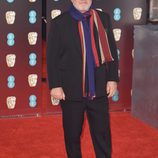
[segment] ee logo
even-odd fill
[[[115,8],[113,12],[114,14],[114,19],[115,21],[119,21],[121,18],[121,9],[119,8]]]
[[[29,10],[29,22],[32,24],[36,23],[37,18],[36,20],[36,18],[37,14],[35,10],[31,10],[30,12]]]

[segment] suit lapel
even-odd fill
[[[72,40],[72,45],[73,43],[76,48],[76,52],[82,57],[82,52],[80,38],[78,28],[78,24],[76,20],[72,19],[72,22],[70,24],[70,29],[71,31],[69,32],[72,32],[73,39]]]

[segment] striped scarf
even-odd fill
[[[95,67],[100,67],[100,64],[114,60],[111,54],[111,53],[106,32],[105,30],[98,14],[94,9],[91,9],[87,12],[83,14],[80,12],[72,5],[70,8],[69,13],[70,11],[70,15],[78,21],[78,28],[81,42],[82,54],[83,63],[82,68],[82,83],[83,97],[87,97],[91,99],[92,99],[96,96],[95,87],[95,71],[94,73]],[[94,35],[94,23],[95,25],[98,33],[99,47],[99,53],[98,52],[96,47]],[[86,67],[87,65],[88,81],[88,91],[86,91],[86,87],[85,83],[86,77]],[[101,62],[100,60],[99,62],[99,54],[100,53]],[[87,21],[87,17],[90,17],[89,21]]]

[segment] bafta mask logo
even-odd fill
[[[6,101],[8,109],[14,109],[16,104],[16,97],[14,96],[11,96],[7,97]]]
[[[57,9],[53,10],[51,12],[51,18],[53,19],[61,14],[61,10]]]
[[[6,62],[8,67],[14,67],[16,60],[16,55],[14,54],[10,54],[6,55]]]
[[[38,32],[29,32],[28,35],[28,40],[30,45],[36,45],[37,41],[38,34],[36,33]]]
[[[139,8],[134,8],[133,11],[133,16],[135,20],[140,20],[142,15],[142,8],[137,7]]]
[[[56,99],[51,96],[51,101],[52,105],[56,106],[59,105],[60,101],[61,100]]]
[[[121,29],[115,28],[117,29],[113,29],[113,30],[115,41],[119,41],[121,37],[121,31],[122,33]]]
[[[36,0],[29,0],[29,2],[34,3],[32,2],[36,2]]]
[[[131,88],[131,97],[133,94],[133,90]]]
[[[7,25],[8,24],[14,24],[16,16],[16,13],[13,11],[7,11],[5,16],[6,16]]]
[[[28,82],[30,87],[35,87],[37,85],[37,81],[38,77],[37,74],[30,74],[28,77]]]

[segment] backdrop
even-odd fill
[[[0,116],[17,115],[36,114],[40,113],[41,101],[41,65],[42,43],[41,32],[42,24],[41,26],[42,8],[42,1],[30,2],[27,0],[0,0],[0,44],[0,105]]]
[[[60,106],[52,106],[47,84],[46,63],[45,59],[46,43],[46,33],[49,29],[49,24],[51,19],[65,11],[69,7],[70,1],[66,0],[14,0],[0,0],[0,42],[1,40],[0,49],[0,115],[3,116],[15,115],[22,116],[28,114],[33,114],[37,115],[43,113],[55,113],[60,112]],[[132,79],[132,64],[133,60],[132,56],[133,44],[133,25],[138,24],[145,24],[147,18],[146,0],[133,1],[129,0],[95,0],[94,3],[95,7],[109,13],[112,21],[114,32],[116,33],[115,37],[118,49],[120,81],[118,91],[112,99],[110,99],[110,110],[129,110],[131,105]],[[47,20],[47,28],[45,23]],[[42,38],[42,32],[43,34],[43,41]],[[43,99],[41,98],[43,93]]]

